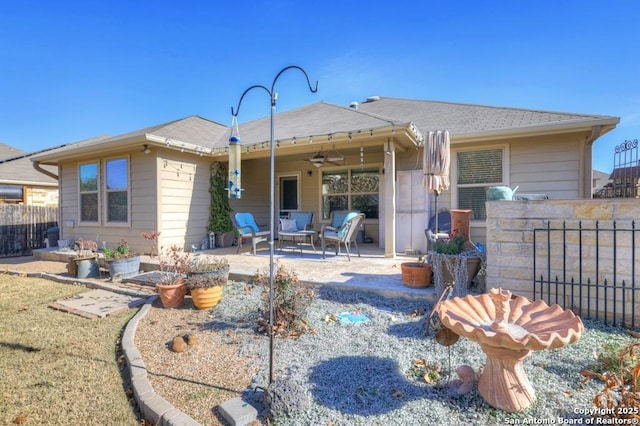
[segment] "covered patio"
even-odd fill
[[[344,249],[337,257],[331,251],[323,260],[321,251],[314,252],[311,248],[285,248],[281,251],[276,248],[274,258],[277,264],[281,264],[296,272],[303,283],[310,285],[325,285],[355,291],[369,291],[388,296],[435,300],[436,296],[433,286],[419,289],[410,288],[402,284],[401,269],[402,262],[416,262],[416,256],[399,255],[395,258],[385,257],[384,249],[374,244],[360,244],[360,257],[353,253],[349,262]],[[230,280],[247,281],[258,271],[269,270],[269,250],[267,244],[261,244],[256,255],[251,254],[250,247],[237,254],[235,246],[197,252],[226,257],[230,265]],[[53,248],[34,250],[33,256],[0,260],[0,268],[7,270],[24,271],[26,263],[38,261],[60,261],[63,271],[68,257],[74,252],[62,252]],[[144,254],[141,261],[141,270],[146,271],[158,270],[159,266],[158,257],[152,258]],[[102,280],[108,278],[108,272]]]

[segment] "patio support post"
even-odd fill
[[[255,88],[259,88],[263,89],[268,93],[271,102],[270,117],[270,220],[269,231],[270,229],[269,242],[270,257],[269,264],[269,335],[270,339],[269,360],[269,385],[274,381],[274,353],[275,349],[274,320],[274,235],[275,209],[275,158],[274,117],[278,95],[275,91],[275,85],[280,76],[286,71],[290,69],[296,69],[302,72],[306,78],[309,89],[312,93],[316,93],[318,89],[318,80],[314,89],[306,71],[301,67],[294,65],[290,65],[279,71],[272,82],[270,89],[263,85],[254,85],[246,89],[241,96],[236,109],[231,108],[232,117],[237,118],[243,98],[250,91]]]
[[[385,257],[394,258],[396,253],[396,174],[395,165],[396,161],[395,157],[396,149],[393,141],[388,140],[385,147],[384,164],[383,163],[384,170],[383,180],[385,201],[384,202],[384,237]]]

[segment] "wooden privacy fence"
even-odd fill
[[[0,257],[31,255],[33,249],[41,248],[45,247],[45,241],[47,230],[57,224],[57,208],[41,206],[21,205],[0,204]]]

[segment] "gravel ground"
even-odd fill
[[[583,421],[601,384],[593,380],[580,387],[580,370],[594,366],[594,353],[606,343],[632,341],[631,337],[619,329],[585,321],[586,332],[578,342],[560,349],[535,352],[525,361],[525,370],[536,392],[538,401],[523,413],[511,414],[492,408],[477,394],[477,387],[468,395],[452,396],[448,383],[458,366],[466,364],[478,371],[485,363],[485,356],[476,343],[463,339],[448,349],[423,334],[431,306],[427,302],[382,297],[359,291],[348,292],[319,288],[308,314],[308,323],[313,330],[297,339],[277,339],[275,351],[275,378],[287,378],[301,386],[310,402],[309,409],[275,420],[276,425],[418,425],[427,424],[460,425],[526,424],[559,423],[559,419]],[[256,323],[261,314],[260,288],[231,282],[225,289],[223,301],[210,311],[193,311],[189,297],[182,309],[164,309],[155,306],[141,322],[136,337],[136,343],[150,372],[153,388],[176,406],[203,424],[220,424],[214,406],[243,392],[247,398],[258,396],[261,392],[246,391],[250,386],[267,386],[269,366],[269,342],[267,337],[256,333]],[[169,351],[168,344],[174,336],[193,332],[199,339],[199,344],[180,354]],[[429,385],[415,366],[417,360],[423,360],[428,365],[438,364],[442,371],[442,379]],[[367,323],[345,324],[330,319],[341,312],[359,312],[371,319]],[[266,424],[264,409],[256,424]]]

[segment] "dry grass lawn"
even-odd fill
[[[136,425],[141,423],[136,410],[130,402],[126,392],[129,386],[121,374],[122,361],[117,351],[118,342],[123,329],[136,310],[103,319],[92,320],[54,310],[47,307],[50,302],[86,291],[86,287],[55,283],[47,280],[5,275],[0,275],[0,382],[0,424],[75,424]]]

